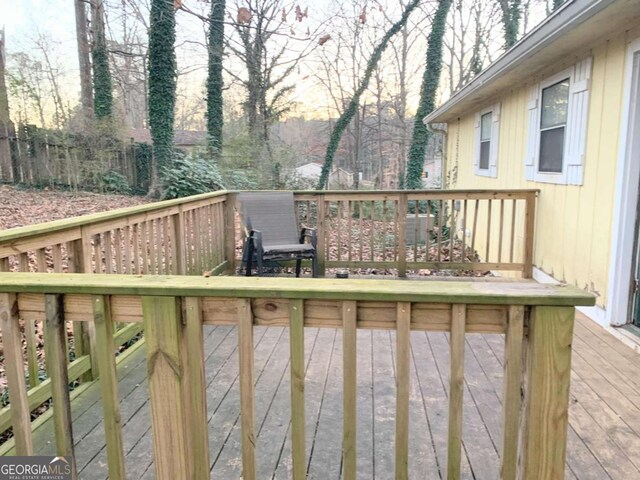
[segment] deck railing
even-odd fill
[[[460,190],[432,190],[428,191],[398,191],[376,192],[351,191],[331,192],[300,192],[295,195],[301,223],[318,228],[318,262],[320,273],[326,268],[391,269],[402,278],[408,271],[425,269],[444,270],[500,270],[520,272],[524,278],[532,278],[535,211],[537,190],[476,191]]]
[[[502,410],[501,474],[504,479],[562,478],[564,470],[574,305],[593,305],[594,297],[576,288],[539,285],[533,282],[429,282],[403,282],[400,290],[397,280],[349,280],[272,278],[267,284],[261,278],[211,277],[27,274],[2,275],[0,312],[12,409],[16,455],[33,454],[29,407],[22,368],[19,318],[34,321],[34,310],[20,311],[24,297],[45,315],[46,351],[50,369],[57,454],[73,460],[74,450],[67,371],[65,367],[64,320],[82,313],[81,322],[92,324],[96,334],[109,473],[110,479],[126,479],[113,335],[117,322],[144,325],[156,475],[158,479],[209,478],[208,433],[204,372],[203,325],[236,325],[238,332],[243,479],[256,479],[256,431],[254,417],[254,326],[284,326],[290,329],[292,472],[295,480],[306,476],[304,327],[340,328],[343,332],[343,478],[356,479],[356,429],[357,329],[390,329],[396,332],[395,478],[408,478],[411,331],[449,331],[450,355],[447,477],[460,479],[465,336],[470,333],[505,334],[504,383]]]

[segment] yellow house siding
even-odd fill
[[[497,179],[474,175],[474,128],[475,112],[470,112],[458,120],[449,122],[447,167],[450,181],[447,186],[451,188],[481,188],[486,189],[535,188],[541,190],[538,202],[534,264],[539,268],[559,280],[584,288],[598,294],[598,306],[606,306],[615,184],[616,179],[622,96],[623,92],[627,38],[638,37],[640,31],[616,36],[593,47],[590,52],[593,62],[590,90],[585,162],[584,167],[584,182],[582,186],[558,185],[525,180],[524,162],[529,124],[528,117],[529,85],[521,85],[490,103],[501,102],[501,111]],[[581,58],[556,66],[534,80],[539,81],[571,65]],[[484,257],[485,245],[478,245],[480,254]],[[499,215],[498,205],[494,205],[493,215]],[[515,231],[522,232],[520,221]],[[485,224],[480,219],[478,228]],[[478,238],[484,238],[479,231]]]

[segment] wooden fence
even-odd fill
[[[98,340],[96,358],[99,367],[110,479],[126,479],[113,339],[114,324],[121,322],[144,325],[146,342],[156,475],[157,479],[209,478],[208,438],[204,370],[203,325],[234,325],[238,327],[243,479],[256,479],[256,429],[254,417],[254,325],[283,326],[290,328],[292,462],[294,480],[306,478],[304,327],[342,328],[344,348],[343,383],[343,477],[356,479],[356,418],[356,329],[395,329],[396,336],[395,478],[408,479],[411,331],[442,331],[450,333],[450,386],[448,428],[448,479],[460,479],[465,335],[470,333],[505,334],[505,342],[501,472],[503,479],[552,479],[564,477],[574,305],[593,305],[594,297],[576,288],[539,285],[532,282],[431,282],[427,290],[422,282],[404,282],[400,290],[395,280],[346,280],[273,278],[266,285],[263,279],[236,277],[201,278],[178,276],[153,277],[5,273],[0,286],[5,349],[13,360],[8,371],[16,455],[32,454],[30,412],[22,370],[18,317],[34,320],[32,313],[19,309],[26,297],[45,314],[48,358],[58,361],[64,358],[63,323],[70,316],[93,326]],[[73,461],[74,453],[67,369],[59,367],[50,369],[57,453]]]

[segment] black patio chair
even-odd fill
[[[287,260],[296,260],[296,277],[300,277],[301,261],[309,258],[312,263],[312,276],[317,278],[317,260],[316,255],[317,239],[315,229],[302,226],[300,233],[297,229],[293,192],[243,192],[238,195],[238,201],[245,234],[243,253],[243,263],[246,275],[250,277],[253,265],[255,261],[258,276],[262,276],[265,272],[265,263]],[[310,243],[304,241],[309,239]]]

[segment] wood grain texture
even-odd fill
[[[502,421],[503,426],[501,456],[501,479],[506,480],[515,480],[517,472],[517,460],[519,425],[521,406],[521,387],[523,352],[523,336],[524,306],[511,306],[509,310],[509,317],[505,339],[504,356],[504,375]]]
[[[356,448],[357,428],[357,413],[356,409],[357,395],[357,340],[356,319],[357,305],[355,301],[346,301],[342,303],[343,337],[343,476],[345,480],[355,480],[357,471],[357,452]]]
[[[110,299],[104,296],[93,296],[93,305],[94,319],[97,342],[96,358],[99,364],[104,424],[108,462],[109,478],[113,480],[125,480],[124,455],[121,419],[115,358],[114,327],[111,316]]]
[[[73,436],[71,420],[71,407],[68,387],[69,379],[67,368],[66,347],[66,331],[64,317],[63,299],[62,295],[48,294],[45,297],[45,313],[46,317],[44,331],[47,373],[51,381],[51,395],[53,403],[53,413],[56,443],[56,455],[66,457],[72,468],[72,477],[77,479]]]
[[[238,320],[239,361],[241,433],[242,437],[242,467],[243,479],[250,480],[255,480],[256,476],[255,437],[254,375],[254,351],[253,328],[253,318],[250,301],[246,299],[237,299]]]
[[[20,331],[16,294],[0,293],[0,329],[2,333],[2,340],[5,370],[11,408],[11,419],[12,423],[17,455],[23,455],[27,456],[33,454],[33,446],[30,417],[30,411],[24,374],[22,350],[22,341]]]
[[[525,383],[524,409],[521,430],[521,457],[519,463],[522,469],[521,476],[524,480],[544,478],[549,479],[564,479],[567,433],[569,390],[571,367],[571,353],[575,308],[534,307],[531,313],[524,373]]]
[[[151,409],[154,454],[156,477],[160,480],[185,479],[190,478],[185,413],[185,403],[183,391],[184,373],[184,365],[182,351],[182,337],[179,307],[176,297],[147,297],[142,298],[147,356],[148,386]]]
[[[206,388],[204,364],[205,360],[203,330],[200,298],[188,297],[184,299],[185,320],[184,335],[184,349],[186,372],[184,386],[184,393],[186,400],[186,419],[189,460],[192,464],[193,479],[208,478],[209,474],[209,441],[207,417]]]
[[[447,479],[452,480],[460,479],[462,435],[463,401],[464,363],[465,325],[466,305],[455,304],[453,308],[450,342],[450,378],[449,401],[449,411],[447,471]]]
[[[411,303],[403,302],[397,305],[396,355],[396,421],[395,444],[395,480],[408,480],[409,440],[409,405],[411,348],[410,337]]]
[[[291,300],[290,305],[290,334],[291,381],[290,385],[291,391],[291,420],[292,424],[291,431],[293,475],[293,480],[304,480],[306,475],[305,426],[305,387],[304,382],[305,378],[304,333],[304,306],[302,300]]]

